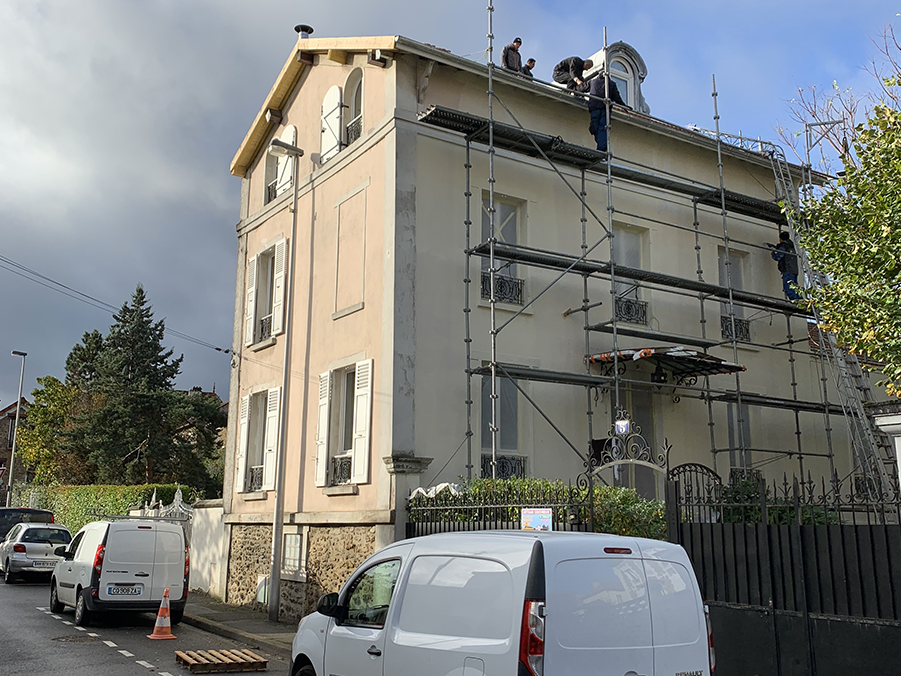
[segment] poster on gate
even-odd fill
[[[522,508],[521,513],[521,530],[547,531],[552,531],[552,514],[553,510],[550,508]]]

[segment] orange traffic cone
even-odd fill
[[[154,629],[152,634],[146,637],[157,640],[170,639],[177,639],[171,632],[169,593],[169,588],[166,587],[156,621]]]

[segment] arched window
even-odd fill
[[[627,105],[634,107],[635,94],[634,93],[634,77],[631,66],[623,60],[617,58],[610,61],[610,77],[611,81],[615,82],[620,95]]]
[[[345,103],[347,107],[347,117],[348,121],[345,128],[345,142],[347,146],[359,139],[362,133],[363,123],[363,75],[361,69],[355,69],[349,76],[345,86],[345,92],[346,96]]]

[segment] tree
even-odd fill
[[[98,374],[98,360],[104,346],[103,335],[96,329],[91,332],[84,332],[82,343],[75,345],[66,360],[66,384],[86,389],[94,383]]]
[[[882,363],[883,384],[890,395],[901,396],[901,111],[886,105],[874,107],[866,124],[857,126],[853,144],[854,158],[844,160],[845,171],[835,183],[804,202],[808,227],[800,236],[801,245],[806,248],[813,267],[828,276],[831,282],[820,289],[807,289],[807,298],[819,311],[826,329],[835,333],[837,339],[853,353],[862,353]]]

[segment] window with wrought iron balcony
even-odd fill
[[[518,245],[521,241],[520,224],[525,206],[524,202],[509,197],[496,195],[494,203],[494,225],[496,241],[501,244]],[[493,296],[497,302],[515,305],[524,305],[525,280],[517,276],[517,264],[496,261],[498,268],[494,275]],[[489,268],[490,262],[488,258],[483,258],[481,265],[481,298],[486,300],[492,298],[491,272]],[[482,200],[482,241],[486,243],[490,239],[491,224],[490,199],[486,191]]]

